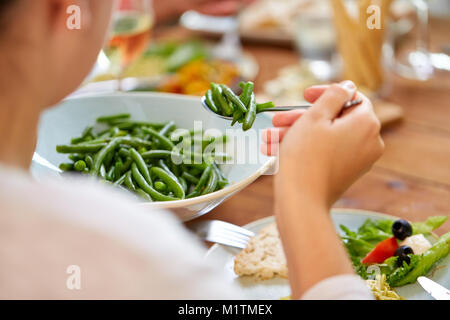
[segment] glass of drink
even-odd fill
[[[118,90],[121,91],[121,79],[126,68],[140,56],[148,46],[151,36],[151,31],[154,21],[154,14],[151,0],[120,0],[117,9],[114,13],[112,19],[110,36],[103,50],[103,54],[108,58],[110,68],[109,72],[118,78]]]
[[[332,18],[332,12],[328,0],[317,0],[312,2],[297,15],[295,23],[295,42],[301,56],[303,63],[307,65],[310,70],[319,81],[329,81],[336,77],[337,70],[336,49],[336,45],[334,29]]]

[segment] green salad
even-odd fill
[[[398,287],[415,282],[419,276],[426,275],[436,263],[447,256],[450,252],[450,232],[443,235],[433,243],[428,242],[432,231],[438,228],[447,220],[447,216],[429,217],[425,222],[410,223],[402,219],[396,221],[387,219],[379,220],[368,219],[358,230],[353,231],[342,225],[340,227],[343,232],[341,237],[354,265],[356,272],[364,279],[369,279],[375,267],[379,269],[380,273],[385,276],[387,284],[392,287]]]

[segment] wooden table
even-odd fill
[[[352,186],[334,206],[341,208],[355,208],[376,211],[412,220],[423,220],[432,215],[450,215],[450,86],[445,84],[437,87],[424,84],[406,84],[398,79],[394,79],[392,92],[386,99],[402,106],[406,112],[404,121],[383,130],[382,135],[386,145],[385,153],[369,172]],[[199,219],[219,219],[241,225],[273,214],[273,176],[262,176],[251,185],[225,202],[210,213]],[[265,81],[275,78],[279,69],[299,61],[297,53],[293,49],[276,47],[259,44],[245,44],[244,49],[254,55],[260,66],[260,72],[255,82],[257,90],[261,90]],[[447,40],[450,32],[450,22],[434,21],[432,25],[432,47],[436,48]],[[177,28],[168,33],[184,38],[188,33]],[[438,230],[440,234],[450,231],[450,220]]]

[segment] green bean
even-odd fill
[[[83,142],[88,145],[93,144],[106,143],[110,141],[112,139],[110,138],[97,138],[99,139],[94,139],[89,141]]]
[[[56,146],[56,151],[59,153],[67,153],[65,154],[74,153],[91,153],[96,152],[103,148],[108,144],[104,143],[99,143],[97,144],[87,144],[67,145],[60,145]]]
[[[120,148],[118,152],[119,155],[125,158],[130,157],[130,152],[129,150],[124,148]]]
[[[115,178],[119,178],[122,174],[123,162],[119,159],[120,160],[116,161],[114,167],[115,167],[115,171],[114,174]]]
[[[213,97],[212,91],[211,89],[207,91],[205,95],[205,98],[207,106],[214,112],[217,113],[219,112],[219,108],[218,107],[215,103]]]
[[[162,136],[168,136],[168,135],[172,130],[176,128],[175,122],[173,121],[169,121],[159,132],[159,134]],[[155,137],[154,141],[156,145],[159,145],[160,143],[160,141],[156,138]]]
[[[139,171],[135,162],[134,164],[133,162],[131,171],[134,179],[141,188],[152,197],[152,199],[156,200],[157,201],[170,201],[179,200],[179,198],[171,197],[172,196],[167,196],[157,191],[146,182],[144,178]],[[162,169],[159,170],[163,171]]]
[[[62,163],[59,165],[59,169],[61,169],[63,171],[69,171],[73,170],[73,163]]]
[[[127,171],[126,175],[125,173],[125,177],[124,182],[126,186],[129,190],[134,191],[136,190],[136,188],[133,182],[131,169],[130,171]]]
[[[123,175],[113,183],[116,185],[121,185],[125,182],[126,176],[126,174],[123,174]]]
[[[265,102],[267,103],[257,104],[257,113],[263,112],[264,110],[274,108],[275,106],[273,102]]]
[[[218,181],[219,180],[217,175],[214,170],[211,170],[208,181],[202,193],[202,195],[214,192],[216,190]]]
[[[252,92],[248,108],[248,111],[245,116],[243,125],[242,127],[244,131],[245,131],[249,130],[252,126],[256,118],[257,109],[255,100],[255,96]]]
[[[103,162],[106,168],[109,168],[110,167],[113,160],[115,154],[113,153],[115,152],[109,152],[105,157],[104,161]]]
[[[251,96],[253,92],[254,86],[253,82],[248,82],[244,83],[240,83],[241,89],[242,87],[242,92],[239,98],[247,108],[248,108],[251,98]],[[243,111],[239,109],[234,112],[233,117],[232,126],[241,119],[244,115]]]
[[[67,157],[74,162],[77,162],[78,160],[82,160],[84,159],[84,155],[80,154],[71,154]]]
[[[211,162],[214,160],[219,160],[223,162],[224,162],[228,161],[232,159],[232,157],[225,153],[219,153],[213,152],[203,153],[191,152],[191,153],[183,155],[186,160],[190,157],[191,161],[193,161],[196,159],[202,159],[202,163],[204,162],[206,163]]]
[[[157,167],[152,167],[150,171],[154,174],[166,184],[170,190],[174,192],[175,196],[180,199],[184,199],[185,197],[185,193],[183,187],[180,183],[177,178],[172,175],[174,174],[170,174],[165,170],[161,168]]]
[[[168,136],[168,134],[176,128],[176,126],[174,121],[169,121],[159,132],[159,134],[164,136]]]
[[[123,137],[127,135],[129,133],[126,131],[120,130],[113,136],[116,137]]]
[[[163,148],[170,151],[174,148],[174,144],[166,137],[161,135],[156,131],[153,129],[144,127],[143,130],[145,132],[151,135],[159,141],[159,145]]]
[[[110,130],[110,134],[113,138],[114,137],[120,132],[120,129],[116,127],[112,127]]]
[[[223,189],[224,187],[228,186],[229,182],[224,180],[219,180],[217,185],[219,189]]]
[[[94,161],[94,165],[91,169],[91,174],[97,176],[104,160],[106,156],[116,148],[121,142],[123,138],[115,138],[112,140],[104,147],[100,151],[95,157]]]
[[[93,159],[90,155],[86,155],[85,159],[84,159],[87,166],[87,168],[91,169],[93,167],[94,163]]]
[[[152,202],[153,201],[149,194],[147,193],[143,190],[139,188],[137,189],[136,190],[136,194],[142,198],[143,199],[149,202]]]
[[[92,136],[92,134],[93,126],[85,128],[85,129],[82,134],[79,138],[75,138],[71,139],[71,144],[76,144],[85,141],[88,136]]]
[[[129,170],[133,161],[131,158],[131,157],[127,158],[126,159],[126,160],[123,165],[122,169],[122,173],[123,173]]]
[[[115,122],[114,125],[115,125],[121,130],[128,130],[133,128],[137,125],[135,123],[128,121],[125,121],[121,122]]]
[[[75,170],[81,172],[85,170],[87,166],[85,162],[82,160],[77,160],[79,161],[75,162],[73,166]]]
[[[111,166],[106,175],[106,179],[110,181],[114,181],[114,177],[115,167],[113,166]]]
[[[166,164],[163,159],[160,159],[158,162],[159,167],[166,171],[169,174],[176,179],[177,177],[170,169]]]
[[[188,181],[193,184],[197,184],[199,181],[199,179],[193,175],[192,175],[186,171],[184,171],[181,176],[183,178],[187,181]]]
[[[212,165],[213,170],[217,173],[221,181],[222,180],[226,180],[227,182],[227,178],[224,175],[223,173],[215,162]]]
[[[130,151],[130,155],[136,164],[140,172],[143,176],[148,184],[152,185],[152,179],[151,179],[149,171],[145,162],[141,155],[133,148],[131,148]]]
[[[167,190],[167,186],[164,182],[160,181],[156,181],[154,185],[155,189],[158,191],[163,192]]]
[[[137,148],[140,147],[152,147],[152,143],[139,138],[123,137],[122,136],[121,144],[129,145],[129,146]]]
[[[246,107],[248,108],[249,104],[251,100],[251,97],[253,93],[254,86],[253,82],[250,81],[246,83],[245,82],[242,93],[239,98]]]
[[[173,172],[174,175],[178,177],[181,175],[180,168],[180,166],[172,162],[169,163],[171,172]]]
[[[234,111],[233,115],[233,119],[231,124],[232,126],[241,119],[244,113],[240,110],[238,109]]]
[[[194,190],[200,192],[207,181],[209,177],[212,170],[210,165],[208,165],[206,169],[203,172]]]
[[[221,85],[222,91],[225,96],[240,110],[244,113],[248,112],[247,111],[247,109],[243,102],[239,99],[239,97],[235,95],[233,91],[229,88],[227,86]]]
[[[211,87],[213,98],[216,103],[225,115],[229,116],[234,112],[225,98],[222,93],[222,89],[218,84],[212,83],[211,82]]]
[[[118,114],[109,116],[105,116],[97,118],[96,121],[96,122],[101,123],[107,123],[121,119],[119,120],[121,120],[130,118],[130,114],[126,113],[121,113],[123,114]]]
[[[171,157],[173,153],[172,151],[164,150],[150,150],[152,151],[148,151],[142,154],[141,153],[142,158],[147,159],[153,159],[166,158]]]
[[[115,124],[119,129],[124,130],[128,130],[132,129],[136,127],[151,127],[155,129],[159,129],[165,126],[167,124],[165,123],[152,123],[148,122],[130,121],[125,121],[116,123]]]
[[[101,164],[99,171],[99,174],[102,179],[107,180],[106,177],[106,170],[104,164]]]
[[[178,179],[178,180],[183,188],[184,192],[186,193],[188,189],[188,185],[186,181],[183,177],[179,176]]]
[[[194,167],[190,169],[189,172],[190,174],[194,176],[201,175],[203,171],[203,169],[196,167]]]
[[[227,142],[228,138],[226,135],[222,135],[222,136],[211,138],[213,139],[203,139],[202,144],[202,151],[204,151],[207,146],[213,145],[215,146],[220,144],[224,144]],[[212,149],[211,150],[211,151],[215,149],[216,148]]]
[[[196,197],[200,195],[200,192],[199,191],[195,191],[194,189],[194,191],[187,195],[186,198],[188,199]]]

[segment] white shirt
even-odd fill
[[[0,167],[0,299],[245,299],[237,288],[224,281],[223,266],[213,265],[204,259],[206,249],[200,241],[187,231],[171,212],[156,210],[150,212],[141,208],[133,199],[118,191],[85,181],[59,181],[35,182],[25,173]],[[372,297],[363,281],[356,276],[342,276],[324,280],[305,294],[306,299],[371,299]]]

